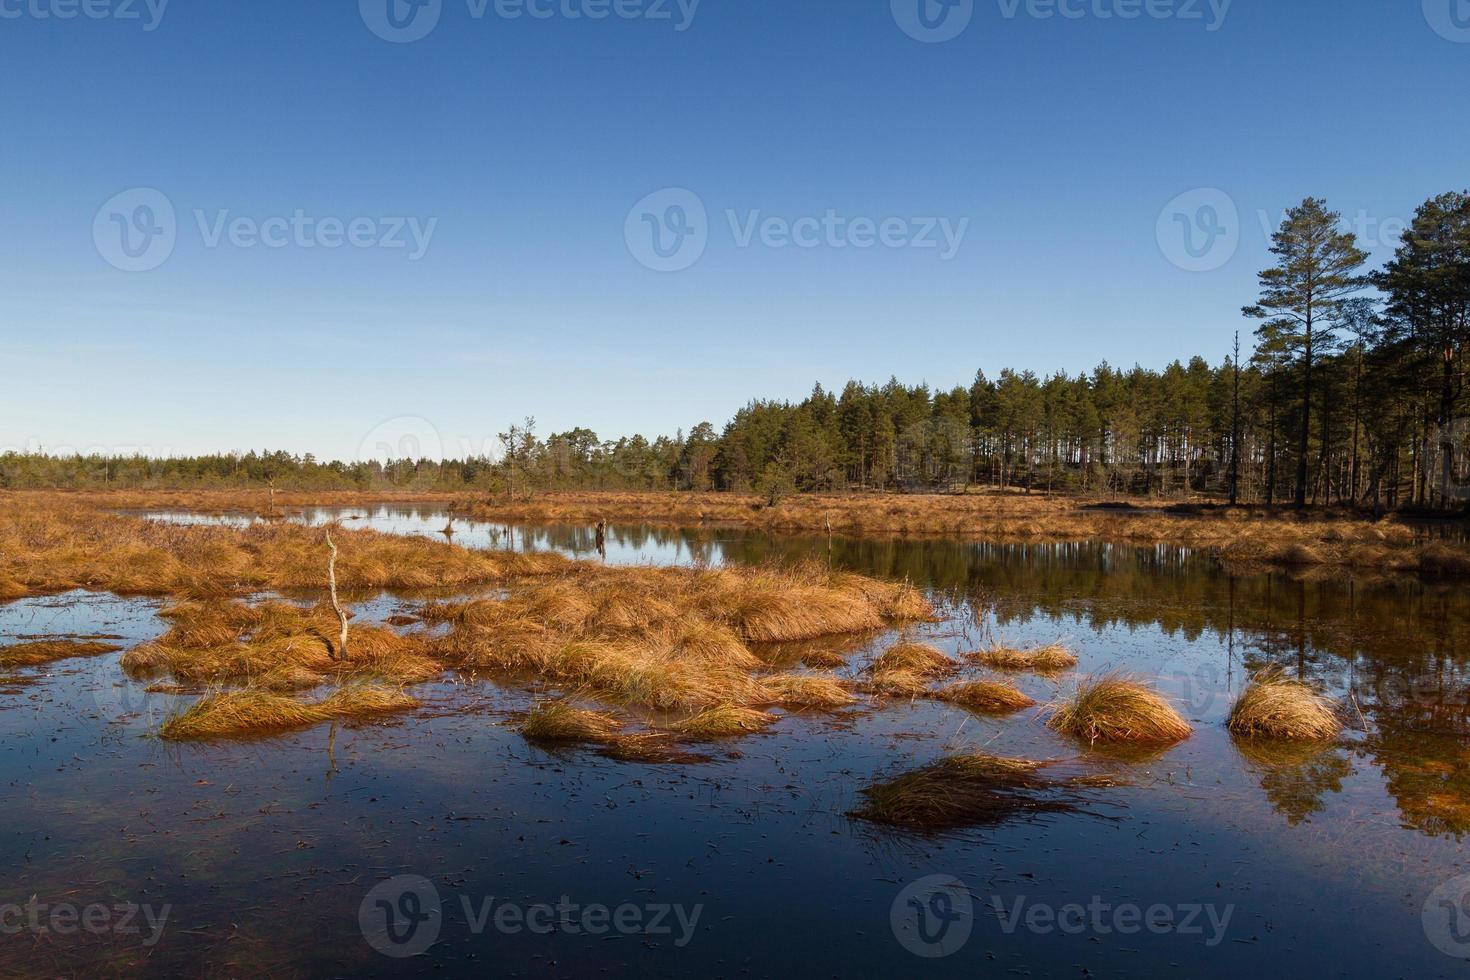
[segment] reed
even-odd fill
[[[551,701],[537,704],[527,716],[519,729],[527,740],[549,742],[597,742],[609,740],[618,734],[623,726],[614,716],[578,708],[564,701]]]
[[[889,648],[875,660],[871,668],[874,675],[891,674],[909,674],[926,678],[942,677],[958,671],[960,665],[933,646],[911,642],[901,642]]]

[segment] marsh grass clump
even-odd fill
[[[1006,758],[980,753],[946,757],[921,768],[872,785],[861,791],[866,801],[850,815],[874,823],[916,830],[943,830],[971,826],[997,824],[1016,816],[1075,811],[1080,800],[1074,789],[1106,784],[1090,777],[1051,778],[1044,772],[1052,763]]]
[[[925,678],[942,677],[959,670],[959,665],[935,647],[925,644],[910,642],[901,642],[891,647],[877,658],[872,665],[872,675],[910,674]]]
[[[961,681],[947,686],[933,693],[935,699],[961,706],[978,712],[990,714],[1005,714],[1034,706],[1036,702],[1013,685],[1002,682],[988,680]]]
[[[97,640],[72,640],[68,639],[25,642],[0,648],[0,668],[12,668],[34,666],[71,658],[95,656],[120,651],[123,647],[114,643]]]
[[[788,674],[763,678],[764,685],[770,693],[771,703],[787,707],[828,709],[842,707],[852,704],[857,700],[838,678],[827,676]]]
[[[705,710],[690,718],[670,726],[671,730],[695,739],[721,738],[754,733],[763,730],[779,720],[776,715],[749,708],[726,705]]]
[[[580,708],[561,700],[538,703],[531,711],[521,725],[521,734],[529,740],[547,742],[602,742],[613,738],[621,732],[623,725],[618,719],[610,715]]]
[[[1027,649],[1019,649],[1000,646],[970,654],[968,658],[990,669],[1012,672],[1028,672],[1046,675],[1060,673],[1076,667],[1080,661],[1075,653],[1059,642]]]
[[[1336,703],[1303,681],[1287,677],[1279,669],[1269,668],[1256,674],[1232,707],[1227,726],[1233,734],[1244,737],[1317,741],[1334,739],[1341,733],[1342,725]]]
[[[1048,725],[1056,731],[1092,742],[1124,743],[1143,745],[1164,745],[1184,740],[1192,735],[1193,729],[1166,699],[1138,679],[1116,672],[1081,680],[1072,698],[1047,706]]]
[[[886,670],[872,673],[866,687],[872,694],[886,698],[913,699],[926,696],[929,692],[928,680],[912,671],[900,670]]]
[[[159,731],[160,738],[172,741],[202,740],[270,735],[311,726],[332,720],[346,720],[412,709],[420,702],[397,689],[365,685],[355,685],[341,688],[321,702],[302,702],[283,695],[255,688],[208,694],[182,713],[166,722]]]

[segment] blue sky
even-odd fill
[[[428,430],[450,456],[483,449],[509,420],[534,414],[543,433],[585,424],[605,436],[722,422],[751,396],[799,399],[817,382],[899,379],[947,387],[1005,366],[1078,372],[1101,362],[1156,366],[1197,353],[1223,358],[1267,256],[1262,220],[1313,193],[1365,230],[1377,260],[1391,249],[1393,231],[1426,196],[1470,184],[1470,131],[1455,110],[1470,76],[1470,8],[1443,4],[1256,0],[1066,0],[1066,18],[1043,0],[977,0],[965,29],[942,43],[917,40],[899,26],[917,0],[702,0],[617,0],[625,16],[587,17],[615,0],[533,0],[547,17],[507,17],[494,0],[442,0],[434,29],[406,44],[381,38],[387,1],[146,0],[0,0],[0,359],[0,446],[138,448],[157,453],[273,447],[345,459],[386,432]],[[637,228],[666,226],[669,187],[687,190],[705,211],[698,260],[672,273],[646,267]],[[167,260],[144,272],[118,268],[117,235],[138,216],[138,187],[157,191],[175,212]],[[1176,237],[1190,224],[1228,231],[1195,272]],[[768,222],[839,221],[798,248]],[[946,228],[964,231],[956,249],[916,247]],[[297,214],[309,230],[257,245],[251,231],[278,235]],[[362,246],[323,247],[349,225],[357,218]],[[1200,212],[1222,196],[1239,215]],[[59,18],[87,2],[94,16]],[[873,242],[888,220],[891,245]]]

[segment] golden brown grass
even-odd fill
[[[866,801],[850,815],[876,823],[915,830],[939,830],[1000,823],[1014,816],[1074,811],[1080,798],[1072,791],[1080,787],[1109,785],[1109,781],[1098,777],[1052,778],[1045,771],[1052,763],[1006,758],[980,753],[946,757],[916,770],[873,784],[862,791]]]
[[[789,674],[763,678],[763,683],[770,695],[771,703],[786,707],[831,709],[853,704],[856,699],[843,683],[835,677],[810,675]]]
[[[911,642],[901,642],[889,648],[875,660],[871,668],[873,675],[909,674],[927,678],[942,677],[955,672],[959,669],[959,664],[931,645]]]
[[[1019,649],[1000,646],[970,654],[966,658],[991,669],[1012,672],[1029,672],[1041,674],[1057,674],[1076,667],[1079,662],[1078,657],[1060,642],[1043,646],[1026,649]]]
[[[1138,744],[1170,744],[1189,738],[1193,729],[1165,698],[1139,680],[1120,673],[1109,673],[1082,680],[1072,698],[1048,706],[1048,725],[1059,732],[1089,741]]]
[[[215,693],[201,699],[188,709],[165,723],[159,733],[164,740],[178,741],[253,737],[313,726],[331,720],[343,720],[408,710],[418,705],[417,700],[397,689],[364,685],[343,687],[321,702],[303,702],[278,694],[254,688]]]
[[[926,678],[910,671],[898,670],[876,671],[870,676],[867,688],[870,692],[880,697],[898,699],[912,699],[926,696],[929,692],[928,682]]]
[[[10,668],[34,666],[70,658],[94,656],[118,651],[124,648],[114,643],[95,640],[41,640],[0,647],[0,668]]]
[[[578,708],[564,701],[552,701],[537,704],[522,723],[520,731],[529,740],[551,742],[595,742],[608,740],[618,734],[624,725],[611,715]]]
[[[987,714],[1005,714],[1033,706],[1036,702],[1011,684],[987,680],[977,680],[956,683],[940,689],[932,695],[937,699]]]
[[[241,595],[258,590],[320,590],[324,583],[326,556],[322,530],[288,523],[258,524],[245,528],[171,525],[103,511],[74,495],[0,493],[0,574],[10,598],[83,589],[129,595],[159,595],[202,599]],[[513,578],[549,573],[567,566],[567,560],[555,555],[476,551],[426,539],[343,529],[336,534],[341,551],[336,573],[343,590],[414,590],[434,588],[466,589]]]
[[[1335,702],[1305,682],[1287,677],[1277,669],[1267,669],[1256,674],[1232,708],[1228,723],[1229,730],[1238,736],[1318,741],[1336,738],[1343,728]]]
[[[692,717],[670,726],[671,730],[695,739],[705,739],[729,737],[760,732],[779,720],[776,715],[741,706],[725,705],[703,711]]]
[[[342,588],[477,589],[482,597],[456,602],[428,602],[404,630],[354,621],[346,650],[339,649],[338,621],[330,608],[282,601],[246,602],[244,594],[266,590],[323,595],[327,552],[321,530],[280,523],[239,528],[170,526],[90,509],[76,498],[27,496],[0,517],[0,570],[34,592],[81,587],[171,596],[165,634],[126,653],[121,663],[129,674],[186,685],[241,686],[240,701],[221,693],[169,727],[172,734],[233,726],[236,713],[245,727],[270,728],[273,710],[284,728],[296,727],[325,710],[287,696],[326,683],[380,679],[398,685],[432,680],[447,669],[497,671],[561,684],[613,705],[753,723],[761,706],[838,707],[853,699],[834,678],[766,676],[771,667],[753,648],[869,633],[933,616],[933,609],[913,586],[835,572],[820,564],[747,568],[617,568],[547,556],[474,551],[456,545],[343,529],[333,534],[341,551],[336,571]],[[918,668],[930,676],[956,668],[936,650],[937,662]]]
[[[1470,548],[1459,542],[1419,541],[1411,524],[1397,519],[1374,521],[1340,513],[1252,507],[1210,509],[1190,506],[1110,506],[1107,500],[1009,492],[978,492],[942,495],[864,493],[795,495],[774,506],[753,495],[675,492],[553,492],[511,500],[428,492],[279,491],[276,495],[277,508],[419,503],[445,507],[466,518],[537,523],[591,523],[601,519],[678,526],[742,526],[789,532],[825,533],[828,527],[840,535],[889,534],[962,536],[976,540],[1019,542],[1101,540],[1132,544],[1172,544],[1208,550],[1229,561],[1293,565],[1316,565],[1449,576],[1470,575]],[[268,494],[263,490],[240,491],[0,492],[0,510],[42,502],[47,507],[180,509],[208,513],[266,513]],[[31,595],[37,587],[22,576],[11,576]],[[0,598],[8,569],[0,563]],[[0,557],[8,554],[0,534]]]

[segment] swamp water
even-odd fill
[[[612,527],[606,559],[617,564],[813,560],[930,589],[947,621],[910,632],[951,651],[1067,640],[1082,656],[1080,670],[1054,679],[1019,677],[1020,687],[1042,703],[1069,690],[1077,674],[1122,667],[1174,698],[1197,732],[1179,747],[1143,755],[1097,752],[1049,732],[1030,710],[997,720],[928,701],[789,714],[767,733],[702,747],[702,763],[650,764],[530,746],[509,725],[539,693],[457,675],[414,689],[424,708],[383,722],[317,728],[263,741],[175,745],[152,736],[189,698],[147,692],[119,670],[117,653],[12,671],[0,680],[0,782],[5,794],[0,855],[0,975],[824,975],[1240,975],[1247,972],[1359,976],[1465,976],[1470,943],[1470,861],[1463,840],[1470,827],[1470,590],[1462,584],[1238,573],[1180,549],[966,544],[953,541],[776,537],[753,532]],[[1090,791],[1080,809],[935,836],[891,831],[847,817],[872,781],[964,749],[1035,759],[1080,759],[1124,784]],[[1282,752],[1237,745],[1223,728],[1229,705],[1252,669],[1274,662],[1320,682],[1346,703],[1351,727],[1338,745]],[[38,636],[109,636],[125,647],[163,632],[154,601],[74,593],[0,605],[0,645]],[[456,543],[596,557],[593,529],[455,523]],[[353,524],[396,533],[437,534],[448,518],[434,509],[364,510]],[[834,643],[853,674],[894,639],[889,635]],[[365,622],[413,608],[413,599],[378,595],[353,604]],[[344,514],[308,510],[295,518],[318,523]],[[236,520],[154,514],[158,520]]]

